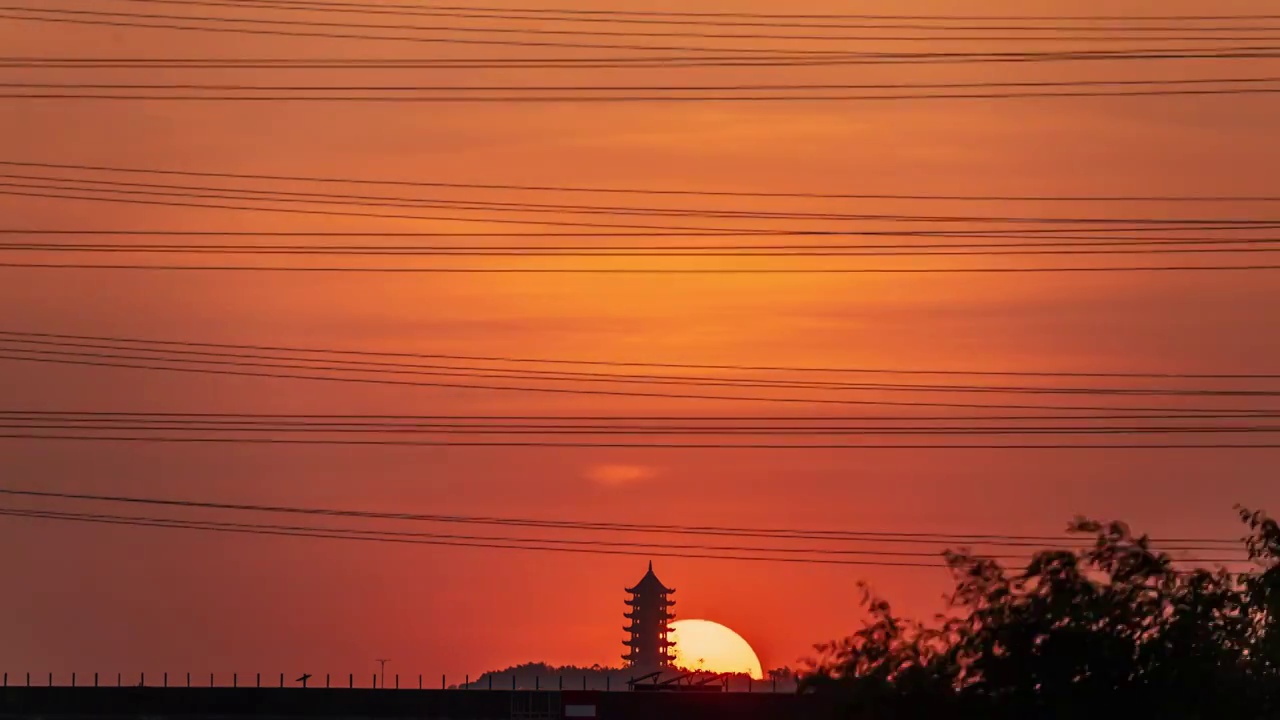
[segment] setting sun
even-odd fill
[[[698,669],[720,673],[745,673],[755,678],[762,678],[763,671],[758,657],[746,640],[729,628],[711,621],[695,619],[674,621],[671,625],[670,638],[675,641],[675,651],[676,665],[683,668]]]

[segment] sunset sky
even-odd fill
[[[723,365],[1125,373],[1279,373],[1280,271],[1048,272],[897,274],[453,274],[98,270],[0,267],[0,331],[406,353]],[[1000,196],[1280,196],[1279,95],[1257,95],[860,101],[559,103],[265,102],[0,98],[0,161],[221,173],[449,183],[752,192]],[[133,443],[0,439],[0,487],[232,503],[596,522],[936,533],[1057,534],[1075,514],[1125,519],[1158,537],[1234,537],[1233,503],[1280,511],[1276,449],[735,449],[415,447]],[[371,672],[388,657],[387,673],[470,676],[522,662],[619,664],[626,587],[643,576],[648,558],[238,535],[0,517],[7,591],[0,600],[0,667],[10,672]],[[875,415],[876,408],[377,385],[0,361],[0,410],[210,413],[568,416]],[[1280,58],[1248,60],[734,68],[447,70],[141,70],[0,68],[0,82],[247,85],[485,85],[498,86],[866,84],[1280,77]],[[765,668],[796,664],[813,646],[859,627],[858,581],[865,580],[910,615],[941,611],[948,577],[942,568],[781,564],[656,556],[655,572],[677,591],[677,616],[722,622],[750,641]],[[4,174],[460,200],[881,215],[1269,220],[1280,203],[1114,203],[902,201],[534,194],[518,191],[259,183],[0,166]],[[626,55],[624,51],[426,44],[78,25],[0,18],[6,58],[519,58]],[[0,195],[0,229],[370,232],[536,232],[541,226],[244,211]],[[903,267],[1270,264],[1261,253],[1242,257],[731,260],[444,260],[437,264],[477,267],[753,267],[757,265]],[[38,0],[33,6],[123,13],[498,27],[487,21],[160,5],[123,0]],[[990,51],[1163,47],[1132,42],[864,41],[856,51]],[[1149,14],[1152,3],[1042,1],[1034,14]],[[973,396],[964,402],[1153,406],[1169,399]],[[14,262],[186,263],[186,257],[88,257],[30,251]],[[952,3],[854,3],[857,12],[947,15]],[[705,12],[782,13],[778,2],[697,2]],[[1029,13],[1025,3],[976,0],[963,8],[972,16]],[[1276,408],[1274,398],[1191,398],[1190,406]],[[848,1],[805,0],[786,13],[851,13]],[[224,264],[361,264],[365,260],[227,259]],[[1028,384],[1032,380],[898,377],[876,381]],[[1214,14],[1263,14],[1267,2],[1221,2]],[[629,1],[612,9],[690,9],[690,3]],[[749,538],[663,538],[663,542],[755,545]],[[501,25],[544,32],[581,26],[545,20]],[[1204,3],[1165,0],[1161,14],[1201,13]],[[1280,382],[1261,380],[1213,387],[1280,391]],[[1104,380],[1048,378],[1036,384],[1097,387]],[[80,505],[63,509],[143,514],[152,509]],[[538,536],[538,531],[477,527],[473,534]],[[587,217],[587,221],[653,224],[652,219]],[[641,38],[648,45],[720,42]],[[1167,47],[1234,46],[1191,39]],[[781,219],[753,225],[774,230],[799,224]],[[537,8],[487,0],[476,7]]]

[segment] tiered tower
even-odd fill
[[[632,595],[626,602],[631,610],[624,615],[632,622],[622,629],[631,635],[624,643],[630,650],[623,658],[632,669],[647,673],[671,667],[675,661],[672,652],[675,643],[668,640],[669,624],[675,616],[670,609],[676,602],[669,597],[676,591],[663,585],[656,576],[650,562],[648,571],[636,585],[625,590]]]

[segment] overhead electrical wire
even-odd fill
[[[407,544],[416,545],[448,546],[531,551],[678,558],[741,561],[840,565],[944,568],[943,563],[930,564],[921,562],[816,558],[742,556],[664,552],[659,550],[645,551],[581,547],[564,547],[530,544],[510,544],[361,535],[333,531],[325,528],[303,531],[265,525],[248,526],[241,524],[184,521],[160,518],[127,518],[99,515],[62,513],[43,511],[0,509],[0,516],[158,528],[199,530],[242,534]]]
[[[114,352],[91,352],[80,350],[37,349],[5,347],[0,358],[27,362],[127,368],[244,376],[318,380],[430,387],[451,387],[468,389],[641,397],[661,397],[705,400],[804,403],[827,405],[875,405],[905,407],[937,407],[979,409],[1120,412],[1200,412],[1213,413],[1236,412],[1243,414],[1272,411],[1265,408],[1190,408],[1168,407],[1065,406],[910,400],[862,399],[832,397],[828,394],[817,397],[762,395],[713,395],[589,387],[559,387],[555,383],[579,383],[575,378],[560,379],[513,375],[505,377],[493,375],[473,374],[477,378],[492,381],[517,380],[549,383],[553,385],[514,385],[481,383],[472,381],[406,379],[402,374],[370,369],[317,366],[312,359],[287,358],[266,362],[213,357],[196,359],[139,354],[146,349],[125,346]],[[733,390],[734,386],[720,385],[720,389]],[[288,370],[283,373],[270,370]]]
[[[983,246],[990,249],[953,251],[904,249],[869,251],[855,247],[812,249],[739,247],[735,248],[652,248],[642,249],[586,247],[572,248],[540,248],[535,246],[519,248],[386,248],[374,249],[354,247],[341,248],[309,247],[279,248],[255,246],[223,247],[196,246],[166,247],[139,245],[89,246],[0,244],[0,251],[77,253],[305,256],[420,257],[572,257],[576,258],[645,257],[679,258],[720,257],[752,258],[853,257],[945,257],[1039,256],[1044,255],[1133,256],[1280,252],[1280,247],[1225,247],[1229,242],[1215,243],[1219,247],[1165,248],[1057,249],[1044,249],[1027,246]]]
[[[133,182],[112,179],[0,173],[0,179],[60,183],[64,185],[35,185],[28,182],[0,182],[0,187],[12,187],[170,196],[188,196],[268,202],[351,205],[365,207],[420,207],[515,213],[547,213],[772,220],[870,221],[947,223],[954,222],[977,222],[1015,224],[1124,224],[1189,225],[1271,226],[1280,223],[1280,218],[1177,218],[1001,216],[979,215],[918,215],[880,212],[842,213],[763,209],[743,210],[737,209],[565,204],[424,197],[323,193],[267,188],[243,188],[220,186]],[[741,231],[741,228],[676,228],[713,231]],[[235,196],[201,194],[212,192],[232,192]],[[130,192],[116,191],[119,187],[128,188]],[[1270,201],[1264,197],[1254,201]]]
[[[321,532],[346,539],[397,540],[427,544],[457,544],[468,546],[556,550],[573,552],[587,549],[630,554],[647,554],[651,551],[713,553],[717,555],[693,555],[707,559],[774,561],[805,561],[824,558],[833,562],[852,557],[892,558],[896,557],[945,559],[942,552],[781,548],[625,542],[555,538],[531,538],[479,536],[318,526],[231,522],[183,518],[125,516],[99,513],[78,513],[40,508],[33,509],[0,507],[0,516],[70,520],[193,529],[270,530],[293,534]],[[1248,557],[1195,557],[1183,558],[1168,556],[1170,563],[1248,563]],[[982,553],[976,556],[986,559],[1031,561],[1030,554]],[[739,553],[760,553],[744,557]],[[464,545],[483,542],[485,545]]]
[[[857,52],[814,58],[778,55],[664,56],[619,56],[584,58],[465,58],[367,59],[333,58],[297,59],[187,58],[83,58],[15,57],[0,58],[0,67],[19,69],[373,69],[381,70],[464,69],[642,69],[646,70],[739,67],[770,68],[780,67],[803,68],[874,65],[919,65],[1028,64],[1094,61],[1224,60],[1280,58],[1280,45],[1224,48],[1180,48],[1120,50],[1085,50],[1038,52]]]
[[[904,374],[1037,377],[1060,378],[1129,378],[1152,379],[1271,380],[1280,379],[1280,373],[1215,373],[1080,371],[1010,371],[945,369],[912,367],[904,368],[829,366],[793,366],[742,364],[721,364],[529,357],[364,350],[252,344],[237,344],[200,341],[22,331],[0,329],[0,336],[116,343],[122,345],[193,348],[210,348],[245,351],[269,351],[283,353],[329,355],[360,357],[471,361],[505,363],[657,368],[691,370],[720,370],[799,373],[844,374]]]
[[[252,17],[229,17],[53,8],[34,8],[19,6],[0,6],[3,12],[42,13],[55,16],[21,15],[15,19],[121,25],[138,20],[173,21],[214,24],[188,26],[150,25],[166,29],[209,30],[220,32],[245,32],[293,35],[295,31],[277,31],[237,27],[236,23],[277,27],[320,28],[324,33],[306,33],[301,36],[351,37],[343,33],[330,33],[326,29],[382,30],[493,34],[516,34],[528,36],[565,36],[643,38],[649,37],[724,40],[755,39],[812,41],[955,42],[1020,41],[1093,42],[1176,42],[1213,40],[1218,41],[1266,41],[1276,39],[1257,35],[1140,35],[1110,34],[1056,35],[998,34],[964,35],[935,34],[897,35],[876,34],[828,36],[723,34],[688,32],[677,33],[562,29],[542,26],[536,29],[520,28],[388,24]],[[779,49],[747,47],[628,45],[540,40],[491,40],[466,37],[356,36],[362,39],[404,40],[450,44],[531,47],[563,47],[626,50],[661,50],[691,52],[735,52],[772,53]],[[180,0],[183,6],[220,6],[224,4],[205,0]],[[785,52],[820,55],[839,51],[806,49]],[[1195,33],[1196,28],[1188,28],[1182,32]],[[96,18],[118,18],[123,20],[100,20]]]
[[[1154,226],[1170,230],[1280,228],[1280,218],[1229,218],[1087,217],[923,215],[880,213],[827,213],[721,210],[706,208],[670,208],[502,202],[359,195],[355,196],[246,188],[176,185],[43,177],[38,180],[65,183],[61,185],[41,185],[0,181],[0,187],[104,193],[129,196],[149,196],[248,201],[271,203],[344,206],[446,209],[491,213],[524,214],[547,213],[736,220],[797,220],[801,221],[910,223],[940,225],[961,223],[1011,225],[1062,225],[1077,233],[1080,226],[1106,226],[1102,230],[1132,231],[1134,226]],[[798,232],[858,234],[860,228],[814,229],[805,228],[745,227],[634,224],[507,218],[506,223],[630,229],[687,231],[691,233],[752,233],[762,235]],[[396,219],[419,219],[458,222],[503,222],[494,216],[455,217],[368,215]],[[991,228],[943,228],[937,233],[960,233],[991,232]],[[1005,234],[1034,232],[1021,227]],[[213,194],[221,192],[237,193],[233,195]]]
[[[1101,25],[1096,22],[1080,25],[1062,25],[1062,20],[1049,17],[1033,19],[1053,25],[968,25],[956,23],[981,22],[985,19],[959,16],[920,17],[912,24],[885,24],[899,18],[862,15],[830,16],[826,19],[842,22],[804,23],[782,22],[787,16],[770,15],[766,21],[744,21],[735,13],[681,13],[610,11],[583,13],[532,8],[459,8],[447,9],[431,5],[415,4],[280,0],[242,0],[238,2],[201,2],[197,4],[229,7],[318,12],[502,20],[537,20],[545,22],[565,22],[656,25],[687,25],[717,27],[807,28],[812,29],[891,29],[954,30],[1110,31],[1165,32],[1197,31],[1202,32],[1251,32],[1280,31],[1280,27],[1251,25],[1206,26],[1184,19],[1182,25],[1153,26],[1141,23],[1153,21],[1150,17],[1132,16],[1125,25]],[[132,2],[159,4],[186,4],[185,0],[126,0]],[[1238,16],[1229,19],[1235,21],[1280,19],[1276,16]]]
[[[378,425],[415,427],[441,423],[467,426],[517,423],[535,428],[540,423],[599,423],[643,427],[651,423],[791,423],[786,427],[805,428],[810,423],[889,422],[973,422],[1014,421],[1079,422],[1105,420],[1156,420],[1179,421],[1214,419],[1249,420],[1280,419],[1280,411],[1243,414],[1239,412],[1201,413],[1191,415],[1176,413],[1111,413],[1056,415],[955,415],[848,415],[760,415],[756,414],[712,415],[693,414],[591,415],[573,414],[509,415],[389,414],[347,413],[343,414],[174,412],[75,410],[0,409],[0,418],[13,419],[93,421],[122,419],[140,422],[162,422],[167,421],[239,424],[309,424],[319,426]]]
[[[1093,33],[1135,32],[1140,33],[1205,33],[1212,38],[1223,32],[1280,32],[1280,26],[1237,25],[1233,26],[1152,26],[1132,25],[1117,27],[1082,25],[1078,26],[994,25],[983,26],[907,24],[817,25],[788,26],[764,23],[734,24],[722,21],[692,23],[683,21],[676,24],[693,25],[692,29],[677,31],[582,29],[540,26],[534,29],[487,26],[418,26],[403,24],[397,26],[352,24],[353,27],[372,29],[400,29],[476,33],[514,33],[534,35],[582,35],[600,37],[647,37],[670,38],[829,41],[863,41],[881,39],[873,35],[818,35],[794,33],[720,33],[701,30],[706,27],[761,27],[773,29],[791,27],[796,29],[923,30],[941,33],[939,39],[947,39],[947,33],[979,31],[991,33],[1008,32],[1054,33],[1087,32],[1086,38],[1093,39]],[[251,2],[229,2],[217,0],[127,0],[132,2],[190,7],[223,7],[241,10],[264,10],[277,12],[362,14],[407,17],[440,17],[497,20],[511,19],[527,21],[530,17],[466,14],[455,11],[427,11],[409,12],[390,6],[342,3],[296,3],[255,0]],[[635,20],[603,20],[564,17],[551,21],[629,24],[672,24],[673,21]],[[333,23],[293,19],[295,24],[329,26]],[[199,19],[259,22],[257,18],[205,18]],[[1127,40],[1164,39],[1161,35],[1153,36],[1121,36]],[[918,40],[919,35],[905,36],[884,36],[886,40]],[[980,37],[964,36],[963,40],[1009,39],[1009,36]],[[1065,39],[1081,39],[1077,34]],[[1051,36],[1042,39],[1059,39]]]
[[[639,188],[469,183],[391,179],[357,178],[181,170],[173,168],[145,168],[0,159],[0,166],[42,168],[130,174],[168,175],[228,179],[366,185],[570,193],[696,196],[715,197],[904,200],[937,200],[1015,202],[1280,202],[1280,196],[1178,195],[1089,195],[1067,196],[1043,195],[970,195],[792,192],[778,191],[746,191],[722,189],[708,190],[691,190],[664,188]]]
[[[946,565],[941,558],[935,563],[905,561],[727,555],[651,550],[626,550],[603,548],[550,546],[546,545],[489,543],[459,540],[438,540],[349,533],[329,528],[294,529],[261,524],[227,523],[177,520],[165,518],[145,518],[8,509],[0,511],[0,516],[154,528],[199,530],[265,536],[274,536],[439,546],[469,547],[474,548],[573,553],[735,561],[833,565],[945,569]],[[1182,560],[1170,558],[1171,563],[1186,562],[1250,562],[1246,559],[1196,559]]]
[[[987,533],[952,533],[794,528],[773,528],[613,522],[517,517],[505,517],[370,511],[364,510],[229,503],[136,496],[77,493],[0,487],[0,495],[198,509],[206,509],[432,522],[472,524],[569,530],[709,536],[718,536],[804,540],[936,544],[1002,545],[1028,547],[1048,542],[1064,542],[1064,535],[1038,535]],[[1180,545],[1180,549],[1214,549],[1210,547],[1181,547],[1188,545],[1238,545],[1242,538],[1214,538],[1176,537],[1172,538],[1152,538],[1151,542]]]
[[[0,99],[19,100],[90,100],[260,102],[486,103],[605,103],[692,102],[823,102],[921,100],[976,100],[1050,98],[1091,98],[1250,95],[1266,95],[1280,93],[1280,87],[1248,87],[1121,90],[1112,91],[1018,92],[980,92],[925,94],[761,95],[684,96],[680,95],[448,95],[397,96],[339,95],[155,94],[111,94],[100,92],[0,92]]]
[[[1227,78],[1039,81],[1000,81],[925,83],[912,82],[857,84],[807,83],[703,85],[682,84],[648,85],[495,85],[478,86],[456,85],[280,85],[150,83],[49,83],[0,81],[0,89],[27,90],[113,90],[146,91],[273,92],[383,92],[387,93],[492,92],[524,93],[555,92],[607,93],[612,92],[797,92],[845,90],[962,90],[996,88],[1047,88],[1151,86],[1155,88],[1214,84],[1247,85],[1280,82],[1280,77]],[[780,96],[776,99],[813,99],[807,95]],[[695,99],[739,99],[735,96],[701,97]],[[591,99],[615,99],[604,95]]]
[[[543,7],[521,9],[522,14],[642,17],[723,18],[753,18],[770,20],[801,19],[845,20],[850,19],[893,20],[975,21],[1022,20],[1030,21],[1115,20],[1150,21],[1215,21],[1280,20],[1280,14],[1162,15],[1137,14],[1117,15],[1072,15],[1050,14],[1028,15],[952,14],[911,15],[870,13],[796,14],[719,11],[622,10],[614,9],[586,9],[578,7]],[[493,12],[511,12],[511,6],[433,5],[415,5],[406,7],[425,7],[445,11]],[[319,5],[324,4],[356,4],[352,3],[333,3],[326,0],[301,0],[301,4]],[[300,4],[298,0],[269,0],[281,4]]]
[[[1236,413],[1246,416],[1251,412],[1272,413],[1271,409],[1197,408],[1090,406],[1073,406],[874,400],[860,400],[824,397],[809,398],[768,396],[712,395],[685,393],[628,391],[610,389],[499,385],[453,382],[434,382],[383,377],[355,377],[272,372],[260,370],[226,369],[242,367],[248,363],[206,361],[199,363],[216,367],[195,367],[147,364],[165,361],[161,359],[97,353],[41,352],[8,349],[8,354],[0,354],[0,359],[33,363],[120,368],[244,377],[313,380],[335,382],[440,388],[626,397],[828,405],[851,405],[1009,410],[1035,410],[1137,413]],[[267,366],[273,368],[290,368],[294,366],[278,364]],[[306,366],[296,366],[303,370],[314,370]]]
[[[571,382],[624,383],[823,390],[827,392],[848,391],[959,393],[989,393],[1196,397],[1209,396],[1232,397],[1280,397],[1280,389],[1121,387],[1028,386],[934,384],[836,381],[816,378],[736,377],[665,374],[608,373],[578,370],[550,370],[542,368],[427,364],[364,359],[358,360],[331,357],[317,358],[294,354],[283,356],[240,351],[226,352],[211,350],[176,349],[172,346],[156,345],[142,348],[137,340],[97,342],[54,340],[8,331],[0,331],[0,344],[19,345],[2,349],[38,353],[49,347],[82,349],[149,353],[154,357],[129,358],[205,364],[209,358],[218,363],[234,360],[264,360],[281,363],[308,363],[307,369],[370,373],[501,378]],[[273,365],[257,363],[240,363],[252,366],[301,368],[301,365]]]
[[[234,522],[196,518],[115,515],[106,513],[74,512],[46,508],[0,507],[0,516],[46,519],[180,529],[196,529],[327,538],[473,547],[612,554],[634,554],[724,560],[746,560],[766,562],[794,562],[845,565],[868,565],[940,567],[946,563],[943,552],[900,551],[867,549],[853,550],[834,548],[755,547],[633,542],[569,538],[481,536],[361,528]],[[1185,558],[1163,552],[1160,556],[1172,563],[1248,563],[1249,558]],[[1030,561],[1029,554],[977,552],[968,550],[972,557]],[[866,558],[936,557],[939,562],[861,559]],[[276,508],[262,511],[318,514],[302,508]],[[1085,553],[1087,548],[1068,545],[1066,551]],[[774,540],[794,540],[799,536],[774,536]],[[1192,548],[1175,548],[1167,552],[1184,552]],[[1222,550],[1211,545],[1198,550]],[[1058,547],[1040,549],[1049,552],[1062,548]],[[154,504],[170,505],[165,500]],[[148,504],[146,499],[133,499]]]
[[[528,274],[560,275],[567,274],[602,275],[783,275],[944,274],[1083,273],[1120,272],[1232,272],[1280,270],[1280,265],[1264,264],[1202,265],[1071,266],[1051,267],[1020,267],[893,268],[881,267],[838,268],[661,268],[657,267],[635,268],[565,267],[543,268],[519,267],[391,267],[275,265],[194,265],[49,262],[0,262],[0,268],[19,269],[78,270],[233,272],[377,274]]]
[[[662,225],[574,220],[513,218],[488,214],[480,217],[426,215],[294,207],[293,204],[354,207],[381,207],[364,201],[258,197],[248,196],[254,190],[223,189],[236,195],[222,195],[200,191],[190,186],[169,186],[174,191],[55,186],[0,182],[0,188],[24,188],[20,190],[0,189],[0,195],[238,210],[312,215],[505,224],[659,231],[691,237],[708,235],[724,237],[734,233],[741,237],[791,235],[885,235],[931,237],[994,237],[998,235],[1047,235],[1065,232],[1146,232],[1188,230],[1220,230],[1275,229],[1280,227],[1280,219],[1139,218],[1007,217],[973,216],[917,216],[894,214],[863,214],[849,217],[851,221],[895,223],[927,223],[935,226],[962,222],[1013,225],[1060,225],[1064,227],[1040,227],[997,230],[971,227],[931,229],[907,227],[891,230],[876,228],[795,228]],[[228,205],[220,203],[190,203],[166,198],[284,203],[289,207]],[[443,201],[438,206],[466,211],[496,212],[501,208],[457,206]],[[57,193],[29,193],[26,188],[61,191]],[[67,195],[67,190],[107,195]],[[581,206],[591,213],[608,208]],[[509,208],[504,212],[520,214],[524,210]],[[640,208],[632,214],[646,214],[648,209]]]

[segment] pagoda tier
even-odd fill
[[[625,604],[633,606],[640,605],[647,605],[652,603],[654,599],[647,597],[642,596],[638,597],[635,597],[624,600]],[[674,606],[677,602],[674,600],[662,598],[659,601],[663,606],[668,607]]]
[[[624,613],[624,617],[633,620],[648,620],[652,619],[665,620],[671,620],[676,617],[675,613],[664,610],[655,613],[651,613],[647,611],[636,611]]]
[[[662,636],[655,644],[658,647],[673,647],[677,644],[674,641],[669,640]],[[632,640],[625,640],[621,643],[628,646],[633,646]],[[624,632],[632,633],[635,631],[630,627],[623,627]]]

